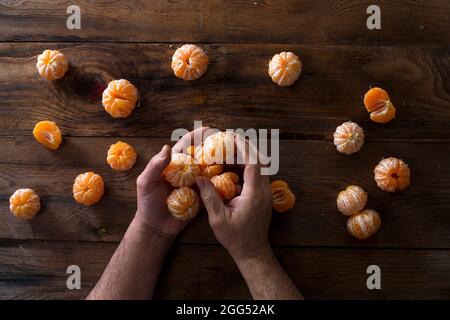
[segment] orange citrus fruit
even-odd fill
[[[169,212],[176,218],[182,220],[187,220],[191,219],[196,216],[199,210],[200,206],[200,201],[198,196],[195,191],[188,187],[182,187],[172,191],[170,195],[167,197],[166,202]]]
[[[410,184],[410,170],[407,164],[401,160],[394,157],[389,157],[381,160],[374,170],[375,180],[378,186],[383,190],[390,192],[394,192],[398,190],[403,190],[407,188]]]
[[[334,135],[334,143],[338,151],[345,154],[351,154],[359,151],[364,143],[364,133],[362,128],[357,124],[353,122],[349,121],[345,122],[336,128]]]
[[[54,150],[58,149],[62,141],[62,136],[60,130],[56,124],[56,123],[49,121],[41,121],[36,124],[33,131],[33,134],[36,140],[43,145],[48,148]]]
[[[302,64],[298,56],[291,52],[283,52],[274,55],[269,63],[268,71],[269,75],[272,79],[272,81],[276,83],[280,86],[289,86],[293,84],[299,77],[302,69]]]
[[[234,162],[235,148],[235,137],[234,133],[227,131],[223,132],[218,132],[214,134],[207,137],[203,143],[203,147],[200,152],[200,155],[196,155],[196,159],[202,159],[203,163],[211,165],[212,164],[221,164],[232,163]]]
[[[14,193],[10,198],[10,210],[16,218],[27,220],[32,219],[39,211],[41,207],[40,200],[39,196],[35,192],[34,190],[30,189],[17,189]]]
[[[237,174],[233,172],[225,172],[223,174],[211,177],[211,181],[212,183],[221,197],[224,201],[228,201],[232,199],[236,196],[237,190],[237,185],[239,181],[239,178]]]
[[[73,191],[74,199],[78,202],[86,206],[90,206],[98,202],[102,197],[104,193],[104,183],[103,178],[99,175],[93,172],[87,172],[77,176],[74,183],[73,187]]]
[[[203,156],[203,151],[202,146],[198,146],[195,148],[194,146],[190,146],[187,150],[189,154],[191,154],[200,166],[201,175],[206,177],[211,178],[214,176],[221,174],[223,171],[224,166],[221,164],[207,164]]]
[[[349,233],[353,236],[357,238],[362,240],[368,238],[374,234],[380,229],[381,225],[381,219],[379,215],[376,211],[370,209],[366,209],[360,213],[350,216],[350,217],[347,223],[347,228]]]
[[[186,44],[176,50],[172,58],[171,66],[174,73],[176,77],[186,80],[195,80],[201,77],[207,70],[208,62],[209,62],[208,57],[200,47],[190,44]]]
[[[46,50],[38,56],[36,66],[41,77],[45,78],[48,80],[55,80],[63,78],[68,69],[69,65],[67,60],[63,54],[56,50]]]
[[[337,199],[337,206],[340,212],[346,215],[351,215],[356,214],[363,210],[366,206],[368,197],[367,194],[360,186],[350,185],[344,190],[339,193]]]
[[[294,206],[296,198],[286,182],[282,180],[276,180],[271,183],[272,197],[272,207],[278,212],[284,212],[290,209]]]
[[[107,162],[111,167],[112,169],[120,171],[124,171],[128,170],[132,168],[136,162],[137,154],[134,148],[130,145],[122,141],[118,141],[118,142],[110,146],[107,155]]]
[[[396,110],[394,106],[390,100],[388,93],[384,90],[377,87],[373,87],[367,92],[364,97],[364,104],[367,110],[370,114],[371,120],[378,123],[386,123],[390,121],[395,118]]]
[[[171,161],[169,164],[163,171],[163,175],[168,182],[174,187],[187,187],[192,185],[197,177],[200,176],[201,171],[199,166],[191,156],[181,153],[173,153]]]
[[[118,80],[114,80],[109,83],[107,88],[103,91],[102,103],[105,109],[112,117],[117,118],[125,118],[129,116],[134,109],[139,98],[138,91],[134,85],[127,80],[123,79]]]

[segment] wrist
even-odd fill
[[[233,259],[238,266],[241,266],[250,265],[254,263],[259,263],[267,261],[269,261],[274,258],[273,252],[269,244],[267,243],[257,248],[252,250],[245,254],[231,254],[233,258]]]
[[[162,231],[158,228],[149,223],[147,220],[142,217],[142,215],[137,212],[130,225],[132,227],[140,234],[145,237],[152,237],[162,242],[170,244],[174,241],[175,237],[167,234]]]

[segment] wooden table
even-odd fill
[[[281,167],[278,177],[289,182],[298,199],[295,208],[286,214],[273,214],[271,241],[281,262],[306,297],[312,299],[334,299],[450,298],[450,20],[450,2],[446,0],[421,0],[377,1],[382,13],[382,30],[366,29],[366,10],[371,1],[220,1],[115,1],[108,2],[75,1],[81,7],[82,30],[68,30],[66,9],[73,1],[38,1],[0,0],[0,298],[51,298],[82,299],[95,284],[122,237],[135,211],[135,179],[146,163],[169,139],[172,129],[181,128],[192,129],[194,120],[202,120],[205,125],[221,128],[279,128],[281,133]],[[158,286],[157,298],[250,298],[249,291],[228,254],[216,241],[208,225],[206,214],[202,212],[175,244]],[[383,226],[379,233],[367,241],[356,240],[346,232],[346,218],[336,210],[336,194],[348,184],[362,185],[369,193],[369,206],[382,214]],[[138,86],[142,99],[140,107],[126,120],[113,120],[101,107],[100,94],[105,84],[112,78],[127,78]],[[175,78],[170,68],[170,60],[175,48],[185,43],[197,43],[206,50],[211,62],[207,74],[197,81],[187,82]],[[392,155],[405,160],[412,169],[412,186],[404,192],[393,194],[381,191],[374,182],[372,169],[381,159]],[[284,88],[273,85],[267,74],[267,64],[272,55],[282,51],[293,51],[301,57],[304,67],[300,78],[292,87]],[[104,176],[107,194],[99,204],[87,209],[74,202],[71,189],[75,175],[90,169]],[[398,110],[397,119],[382,126],[371,122],[362,104],[362,96],[370,86],[380,86],[388,90]],[[30,222],[17,221],[9,212],[8,197],[19,187],[33,187],[41,197],[44,209]],[[36,56],[47,48],[60,49],[70,60],[70,72],[62,80],[51,83],[39,78],[35,66]],[[359,123],[366,132],[366,142],[360,153],[350,156],[337,153],[331,138],[336,126],[349,120]],[[133,171],[122,173],[112,172],[105,162],[107,148],[119,139],[131,143],[139,152],[139,161]],[[32,129],[36,122],[46,119],[57,121],[64,134],[64,141],[59,151],[49,151],[33,140]],[[74,263],[82,268],[82,290],[68,290],[66,268]],[[382,290],[368,290],[366,268],[373,264],[381,267]]]

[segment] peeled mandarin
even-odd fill
[[[21,219],[28,220],[33,218],[39,211],[41,207],[40,200],[39,196],[35,192],[34,190],[30,189],[17,189],[14,193],[10,198],[9,203],[10,201],[10,210],[16,218]]]
[[[186,80],[195,80],[201,77],[205,73],[206,73],[209,60],[207,56],[202,49],[197,46],[190,44],[186,44],[176,50],[172,58],[171,66],[174,73],[176,77]]]
[[[200,169],[199,164],[195,162],[194,158],[188,155],[181,153],[173,153],[171,161],[169,164],[163,171],[163,175],[168,182],[175,188],[182,187],[186,187],[190,186],[194,184],[195,180],[201,173]]]
[[[347,228],[349,233],[353,236],[361,240],[366,239],[376,233],[380,229],[381,225],[381,219],[379,215],[376,211],[370,209],[366,209],[360,213],[350,216],[350,217],[347,223]]]
[[[401,160],[394,157],[389,157],[381,160],[374,170],[375,180],[378,186],[383,190],[390,192],[394,192],[398,190],[403,190],[407,188],[410,184],[410,170],[407,164]]]
[[[200,167],[201,175],[206,177],[211,178],[214,176],[219,175],[223,172],[224,166],[221,164],[207,164],[203,156],[203,151],[202,146],[196,146],[198,147],[190,146],[188,149],[188,153],[192,155]]]
[[[78,202],[86,206],[90,206],[98,202],[102,197],[104,193],[104,183],[103,178],[99,175],[93,172],[87,172],[77,176],[74,183],[73,187],[73,191],[74,199]]]
[[[125,118],[129,116],[134,109],[139,98],[138,91],[134,85],[127,80],[123,79],[118,80],[114,80],[109,83],[107,88],[103,91],[102,102],[105,109],[112,117],[117,118]]]
[[[112,169],[120,171],[124,171],[128,170],[132,168],[136,162],[137,154],[134,148],[130,145],[122,141],[118,141],[118,142],[110,146],[107,155],[107,162],[111,167]]]
[[[371,120],[378,123],[386,123],[390,121],[395,118],[396,110],[394,106],[390,100],[388,93],[384,90],[377,87],[373,87],[367,92],[364,97],[364,104],[367,110],[370,114]]]
[[[239,178],[237,174],[233,172],[225,172],[223,174],[211,177],[211,181],[212,183],[221,197],[224,201],[228,201],[232,199],[236,196],[237,190],[237,185],[239,181]]]
[[[366,206],[368,197],[367,194],[360,186],[350,185],[344,190],[339,193],[337,199],[337,206],[340,212],[347,216],[356,214],[363,210]]]
[[[334,135],[334,143],[338,151],[347,155],[358,152],[364,144],[364,133],[362,128],[356,123],[349,121],[345,122],[336,128]]]
[[[169,212],[176,218],[182,220],[187,220],[191,219],[196,216],[199,210],[200,206],[200,201],[198,196],[194,190],[188,187],[182,187],[172,191],[170,195],[167,197],[166,202]]]
[[[46,50],[38,56],[36,66],[41,77],[45,78],[50,81],[59,79],[63,78],[69,67],[68,62],[64,55],[60,52],[56,50]]]
[[[299,77],[302,69],[302,64],[298,56],[291,52],[281,52],[281,53],[274,55],[269,64],[268,72],[273,82],[277,83],[280,86],[289,86],[293,84]]]
[[[54,150],[58,149],[62,141],[62,136],[60,130],[55,122],[47,121],[41,121],[36,124],[33,131],[33,134],[36,140],[43,145],[48,148]]]
[[[223,132],[218,132],[214,134],[207,137],[204,142],[201,151],[201,158],[204,164],[221,164],[232,163],[234,162],[235,146],[235,134],[229,131]],[[195,157],[199,157],[198,155]]]
[[[276,180],[271,183],[272,197],[272,207],[278,212],[284,212],[290,209],[294,206],[296,198],[286,182],[282,180]]]

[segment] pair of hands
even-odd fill
[[[204,177],[197,178],[196,183],[200,191],[200,195],[208,213],[209,223],[217,239],[228,251],[235,260],[245,260],[264,254],[271,251],[268,241],[268,232],[271,216],[271,202],[272,198],[268,176],[261,176],[259,165],[245,164],[244,181],[240,195],[236,197],[226,204],[222,200],[210,180]],[[189,222],[176,219],[169,212],[165,201],[170,192],[169,184],[161,177],[162,171],[170,163],[172,150],[166,144],[159,153],[153,157],[137,180],[137,211],[136,218],[147,226],[161,235],[168,238],[175,238]],[[195,130],[181,138],[173,148],[173,152],[180,152],[192,143]],[[238,153],[250,148],[245,141],[237,138]],[[207,128],[196,129],[204,132]]]

